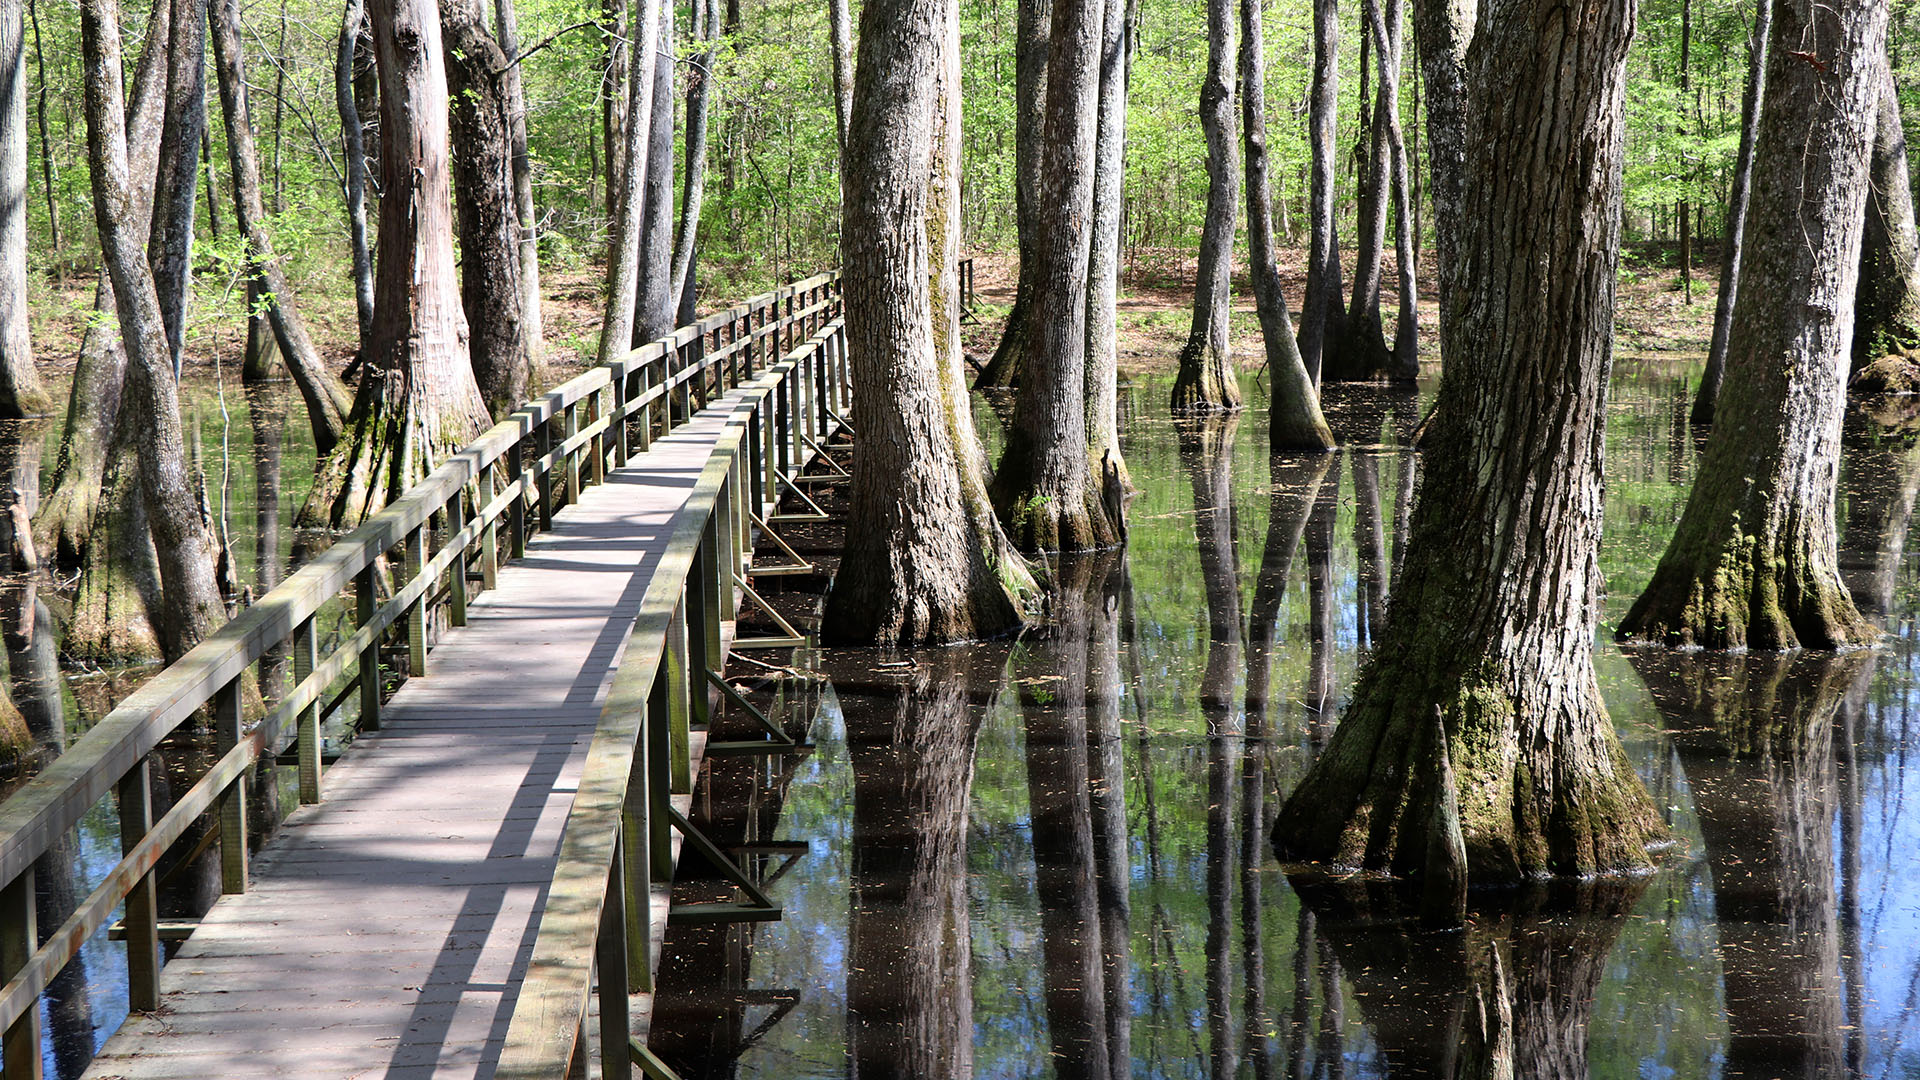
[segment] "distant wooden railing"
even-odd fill
[[[560,865],[521,1007],[554,1000],[552,982],[573,969],[550,958],[577,904],[607,905],[607,846],[629,834],[621,817],[637,815],[658,872],[669,819],[652,811],[686,775],[686,720],[705,714],[707,667],[718,665],[719,619],[730,616],[750,524],[838,426],[850,407],[837,274],[829,272],[756,297],[575,377],[521,407],[130,695],[0,807],[0,1069],[9,1080],[41,1076],[38,997],[123,902],[130,1005],[137,1012],[157,1005],[161,961],[155,866],[201,814],[218,811],[223,891],[247,889],[246,779],[263,756],[297,745],[300,800],[321,799],[321,724],[358,687],[361,730],[378,729],[381,709],[380,649],[403,626],[410,675],[426,674],[428,608],[443,605],[450,625],[464,625],[472,570],[491,589],[502,558],[520,557],[530,532],[650,442],[731,389],[745,391],[650,584],[593,745],[563,842]],[[33,864],[110,791],[117,792],[123,859],[43,944],[36,929]],[[212,713],[219,759],[158,821],[151,813],[149,753],[204,707]],[[256,726],[244,724],[242,686],[248,670],[283,649],[291,651],[295,684]],[[325,608],[350,587],[356,601],[353,631],[323,655],[317,626]],[[678,762],[668,752],[667,702],[678,702]],[[394,552],[391,597],[376,596],[384,557]],[[599,890],[580,883],[597,866]]]

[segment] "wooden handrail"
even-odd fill
[[[209,703],[234,700],[248,669],[281,646],[294,646],[297,683],[255,727],[225,749],[212,771],[157,822],[147,822],[145,807],[122,806],[124,858],[47,942],[0,940],[0,1030],[37,1022],[36,998],[123,900],[152,885],[153,866],[196,816],[238,794],[260,755],[277,753],[290,725],[301,748],[303,801],[319,796],[318,711],[332,685],[352,668],[362,691],[363,728],[377,725],[379,679],[369,663],[389,630],[403,622],[418,631],[442,577],[453,574],[456,618],[464,618],[466,563],[478,551],[488,585],[501,539],[516,554],[524,547],[525,530],[557,509],[554,470],[563,471],[566,500],[577,499],[579,486],[603,478],[609,455],[624,464],[629,423],[670,429],[675,423],[674,393],[688,414],[692,382],[727,384],[735,350],[696,358],[679,372],[667,369],[691,344],[723,331],[750,342],[755,314],[777,310],[799,292],[818,297],[806,310],[784,315],[773,325],[783,330],[837,308],[838,275],[832,271],[758,296],[580,374],[531,399],[487,431],[131,694],[0,806],[0,933],[31,936],[32,920],[15,910],[23,896],[30,916],[32,865],[110,791],[146,782],[147,757],[160,742]],[[399,546],[410,554],[386,602],[362,601],[356,627],[323,656],[314,647],[316,618],[351,585],[362,594],[380,560]],[[157,966],[131,960],[134,951],[157,944],[157,926],[144,926],[128,903],[129,987],[136,1008],[148,1007],[157,991]],[[792,369],[792,358],[745,385],[756,404]],[[735,454],[746,425],[737,411],[727,430]],[[244,826],[220,841],[240,854],[247,850]],[[438,550],[427,551],[436,520],[448,524]],[[415,668],[425,666],[424,632],[413,650]],[[638,376],[650,384],[629,398],[627,382]]]

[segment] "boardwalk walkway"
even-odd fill
[[[730,394],[583,492],[470,609],[468,627],[449,631],[433,651],[431,674],[408,681],[383,709],[383,729],[359,740],[326,778],[325,801],[295,811],[254,861],[252,890],[222,898],[163,971],[160,1008],[131,1018],[97,1057],[88,1077],[348,1078],[485,1077],[493,1073],[527,963],[576,781],[642,594],[735,398]]]

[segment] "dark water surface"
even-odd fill
[[[1616,649],[1610,628],[1648,577],[1677,519],[1698,452],[1685,421],[1694,362],[1627,358],[1618,363],[1609,415],[1605,624],[1597,630],[1599,679],[1616,727],[1679,842],[1656,874],[1637,881],[1486,896],[1465,932],[1426,932],[1362,881],[1293,885],[1271,856],[1271,817],[1325,741],[1386,604],[1410,487],[1404,438],[1427,399],[1374,388],[1330,390],[1330,418],[1348,449],[1329,459],[1267,458],[1263,399],[1233,423],[1180,427],[1165,418],[1163,382],[1137,384],[1123,441],[1137,487],[1128,550],[1059,566],[1058,625],[1024,641],[886,657],[860,651],[801,653],[794,665],[833,676],[826,686],[785,682],[770,695],[777,719],[807,725],[818,748],[808,757],[712,759],[695,804],[713,832],[770,875],[785,918],[769,925],[671,929],[652,1043],[685,1077],[1481,1077],[1504,1055],[1520,1077],[1876,1077],[1920,1075],[1920,786],[1904,767],[1920,744],[1914,651],[1915,573],[1903,551],[1920,479],[1920,441],[1908,416],[1850,417],[1841,497],[1842,561],[1856,600],[1889,630],[1882,648],[1853,654],[1725,657]]]

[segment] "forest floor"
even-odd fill
[[[1686,304],[1676,266],[1658,249],[1631,248],[1623,255],[1616,311],[1617,343],[1622,353],[1704,353],[1712,326],[1716,254],[1704,251],[1695,270],[1693,303]],[[1127,253],[1118,312],[1119,368],[1124,375],[1171,371],[1191,326],[1195,258],[1192,252],[1150,249]],[[592,363],[601,309],[602,268],[584,264],[564,271],[549,271],[543,281],[543,314],[549,369],[542,385],[552,386]],[[42,375],[63,382],[70,375],[92,312],[94,277],[83,274],[38,282],[31,309],[34,350]],[[188,365],[206,376],[238,374],[246,333],[239,291],[199,279],[188,339]],[[977,296],[974,312],[962,330],[967,353],[983,363],[992,352],[1015,290],[1017,259],[1011,252],[974,254]],[[300,309],[317,346],[335,371],[351,362],[357,342],[352,294],[311,277],[298,284]],[[1233,280],[1232,331],[1242,369],[1250,372],[1262,366],[1258,322],[1243,267]],[[1431,251],[1418,267],[1421,354],[1430,361],[1437,358],[1437,312]],[[1282,250],[1281,274],[1288,301],[1297,308],[1305,283],[1305,249]],[[1397,277],[1390,254],[1383,273],[1382,314],[1391,326],[1397,302]],[[710,298],[703,311],[739,300],[731,296]]]

